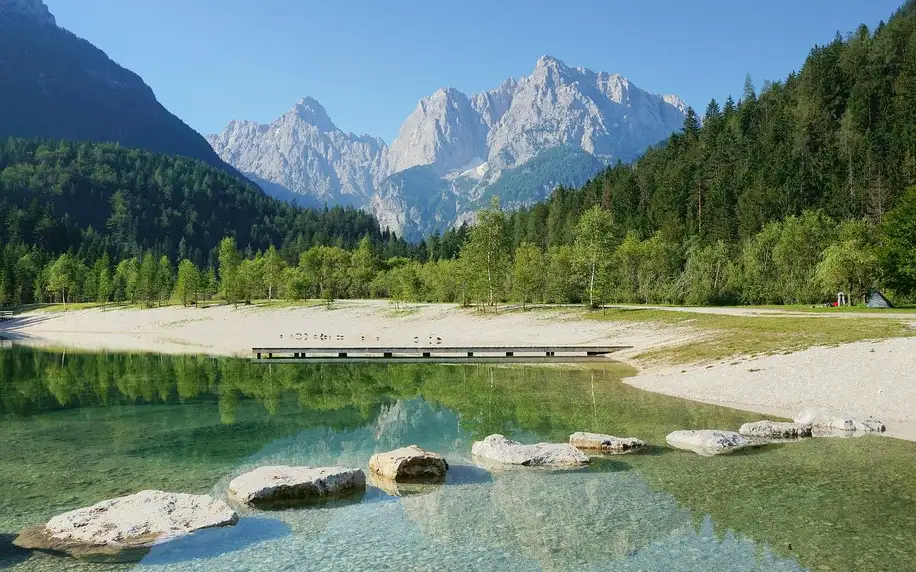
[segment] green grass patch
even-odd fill
[[[876,308],[870,308],[862,306],[826,307],[822,306],[800,305],[761,305],[757,306],[735,306],[736,308],[749,309],[753,309],[780,310],[788,312],[799,312],[825,314],[860,313],[879,314],[913,313],[916,317],[916,306],[896,306],[890,309]]]
[[[609,308],[605,310],[586,313],[589,319],[616,322],[646,323],[673,327],[695,335],[687,342],[646,352],[636,358],[671,363],[693,363],[711,361],[742,355],[752,356],[792,352],[816,346],[831,346],[867,340],[878,340],[916,335],[916,330],[902,320],[871,318],[851,318],[833,319],[816,315],[808,317],[792,316],[738,316],[671,311]]]

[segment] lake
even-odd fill
[[[705,458],[665,447],[664,438],[669,431],[688,428],[732,429],[762,416],[643,392],[619,382],[634,371],[617,363],[584,368],[369,364],[254,365],[246,360],[190,356],[46,352],[13,346],[0,354],[0,570],[108,571],[391,570],[799,571],[916,570],[916,443],[883,437],[827,438],[772,445],[727,456]],[[222,495],[232,477],[264,464],[367,466],[372,453],[413,444],[444,454],[452,467],[446,484],[415,495],[396,497],[371,487],[358,503],[272,512],[244,511],[237,527],[209,531],[156,548],[138,565],[100,565],[20,550],[10,544],[20,529],[65,511],[148,488]],[[588,469],[576,471],[511,470],[491,473],[475,467],[470,455],[472,441],[497,432],[525,442],[564,441],[576,430],[639,437],[651,445],[648,453],[595,459]]]

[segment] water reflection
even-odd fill
[[[8,535],[63,511],[146,488],[222,494],[231,477],[263,464],[335,464],[365,466],[372,453],[412,443],[445,454],[453,468],[446,485],[399,498],[373,487],[358,505],[270,513],[266,522],[248,520],[264,516],[246,512],[241,540],[153,554],[142,565],[164,570],[274,570],[309,561],[314,569],[599,570],[888,570],[916,569],[916,529],[916,444],[884,438],[810,440],[722,458],[704,459],[664,447],[664,435],[681,428],[734,428],[758,416],[642,392],[617,382],[628,370],[616,367],[588,371],[551,368],[496,368],[485,366],[364,365],[325,364],[262,366],[239,360],[189,356],[54,353],[15,348],[0,353],[0,534]],[[470,459],[471,441],[498,432],[522,441],[563,440],[574,430],[638,436],[651,444],[648,454],[596,460],[588,470],[573,473],[483,472]],[[15,570],[113,570],[47,557],[0,548],[0,568]]]

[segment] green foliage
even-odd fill
[[[470,237],[461,252],[461,259],[470,271],[471,287],[475,300],[494,306],[502,299],[507,279],[510,257],[510,241],[505,213],[501,209],[498,197],[493,197],[489,207],[478,213],[478,223],[470,229]]]
[[[201,278],[199,269],[189,259],[183,259],[179,264],[174,294],[173,297],[180,301],[186,307],[192,303],[196,303],[201,287]]]
[[[527,303],[544,299],[545,273],[545,267],[543,255],[538,247],[530,243],[524,243],[516,249],[512,277],[512,281],[514,298],[522,303],[524,309]]]
[[[576,254],[580,264],[586,269],[587,295],[590,307],[595,307],[598,302],[597,294],[603,282],[605,265],[603,258],[610,246],[612,221],[611,213],[598,206],[594,206],[583,214],[576,226],[575,232],[576,242]]]
[[[816,267],[815,278],[825,295],[831,296],[840,291],[845,292],[851,301],[864,301],[867,294],[876,285],[879,274],[878,258],[872,230],[867,221],[850,220],[842,223],[837,230],[838,237],[836,241],[825,249],[821,260]]]
[[[350,253],[338,247],[321,247],[314,247],[303,253],[300,259],[299,268],[312,286],[311,290],[330,305],[334,300],[345,295],[349,284],[347,270],[350,263]]]
[[[34,274],[16,276],[16,263],[28,253],[31,263],[44,265],[66,251],[93,269],[91,279],[96,283],[92,290],[76,293],[84,300],[103,298],[96,289],[101,272],[94,265],[107,254],[110,260],[122,261],[149,251],[172,260],[187,258],[201,269],[216,263],[218,241],[224,236],[235,236],[238,247],[250,252],[263,251],[274,245],[285,262],[296,262],[301,253],[315,245],[331,245],[352,248],[366,237],[379,255],[421,257],[423,252],[381,229],[371,215],[354,209],[337,207],[320,211],[301,209],[270,198],[249,182],[195,160],[121,148],[115,145],[10,139],[0,143],[0,242],[0,276],[5,280],[1,291],[20,304],[34,301]],[[458,231],[447,234],[453,255]]]
[[[895,207],[888,213],[881,227],[882,245],[880,252],[880,263],[883,270],[885,283],[895,291],[903,295],[916,296],[916,186],[911,186]]]

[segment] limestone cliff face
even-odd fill
[[[659,96],[640,89],[619,75],[570,67],[554,57],[543,56],[528,77],[507,80],[495,89],[469,97],[454,88],[444,88],[421,100],[402,125],[390,148],[381,139],[344,133],[337,129],[317,100],[307,98],[269,126],[233,120],[222,133],[207,138],[221,158],[254,177],[327,202],[353,204],[372,211],[386,227],[411,238],[473,218],[467,213],[495,190],[512,196],[513,207],[543,199],[545,184],[574,184],[594,174],[600,166],[620,159],[628,162],[682,127],[687,106],[675,96]],[[573,150],[563,152],[585,154],[593,160],[557,161],[558,153],[544,154],[556,148]],[[540,178],[518,175],[523,166]],[[528,187],[508,190],[514,180]],[[573,173],[569,169],[588,170]]]
[[[240,170],[280,185],[296,193],[308,195],[333,204],[338,203],[365,205],[374,191],[374,186],[387,170],[384,142],[377,138],[344,133],[335,126],[322,106],[315,99],[307,98],[297,103],[291,110],[270,125],[262,125],[247,121],[232,121],[221,134],[208,136],[207,140],[220,156]]]

